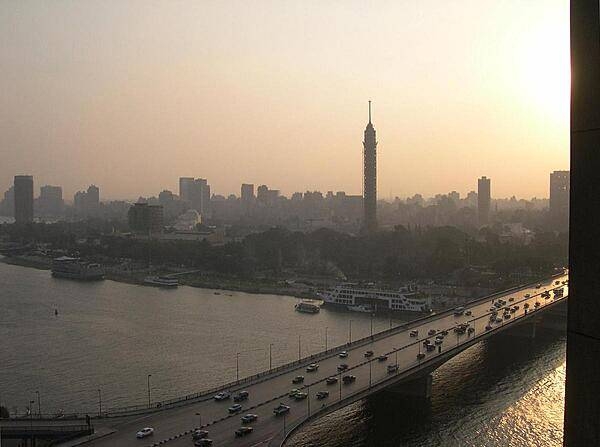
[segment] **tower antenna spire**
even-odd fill
[[[369,109],[369,123],[371,123],[371,100],[368,101],[369,107],[368,105]]]

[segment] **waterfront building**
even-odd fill
[[[150,205],[146,203],[136,203],[131,206],[128,212],[128,221],[131,231],[141,234],[146,234],[150,235],[154,233],[162,233],[164,224],[163,211],[163,207],[160,205]]]

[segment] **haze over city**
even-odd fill
[[[180,175],[208,178],[216,194],[238,193],[241,182],[265,183],[287,194],[308,189],[361,192],[362,134],[367,118],[367,100],[373,100],[373,118],[378,134],[378,187],[380,197],[426,195],[453,190],[465,193],[475,188],[475,179],[484,174],[494,179],[493,196],[548,197],[548,172],[568,168],[569,94],[568,3],[556,0],[427,2],[160,2],[9,2],[0,7],[0,58],[2,62],[0,112],[0,191],[9,188],[16,173],[33,174],[37,188],[44,184],[62,184],[66,198],[91,183],[101,185],[103,198],[130,198],[154,194],[165,188],[176,190]]]

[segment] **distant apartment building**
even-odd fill
[[[569,210],[570,182],[570,171],[555,171],[550,174],[550,192],[549,209],[551,221],[553,226],[559,229],[564,229],[568,228]]]
[[[255,197],[254,192],[254,184],[242,184],[241,187],[241,198],[242,202],[248,203],[254,201]]]
[[[483,175],[478,181],[478,192],[477,196],[478,210],[478,220],[479,226],[484,226],[490,223],[491,192],[491,180]]]
[[[18,175],[14,177],[14,215],[16,223],[28,223],[33,221],[33,176],[27,175]]]
[[[48,216],[57,217],[62,215],[64,210],[64,204],[62,192],[62,187],[58,186],[45,185],[40,188],[40,195],[37,201],[37,210],[40,216]]]
[[[100,195],[99,188],[94,185],[90,185],[86,191],[79,191],[74,196],[74,208],[76,216],[80,218],[97,217],[100,212]]]
[[[0,203],[0,215],[5,216],[14,217],[15,206],[14,205],[14,185],[11,185],[9,189],[4,192],[3,200]]]
[[[191,208],[197,210],[204,218],[210,214],[210,200],[211,196],[210,189],[206,179],[189,177],[181,177],[179,180],[180,198],[188,203]]]
[[[150,205],[146,203],[136,203],[131,206],[128,212],[128,221],[130,229],[132,232],[140,234],[158,234],[162,233],[164,224],[163,215],[163,207],[160,205]]]

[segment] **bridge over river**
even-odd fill
[[[426,317],[373,335],[227,385],[219,389],[211,390],[143,408],[137,407],[107,411],[102,418],[94,418],[96,435],[80,440],[87,445],[98,447],[139,446],[193,446],[191,432],[196,428],[207,430],[213,446],[281,446],[290,434],[307,422],[385,389],[402,394],[428,396],[430,392],[431,372],[452,357],[486,338],[513,327],[533,322],[568,299],[568,275],[564,273],[540,282],[517,287],[476,300],[464,306],[462,313],[451,310]],[[258,419],[248,424],[254,429],[248,435],[237,437],[233,434],[242,424],[240,417],[248,413],[256,414]],[[248,399],[241,402],[242,410],[231,415],[228,410],[234,403],[233,396],[241,390],[248,391]],[[153,435],[137,440],[135,434],[142,427],[154,427]],[[231,392],[231,397],[218,402],[212,397],[219,391]],[[276,416],[272,410],[281,404],[288,406],[289,412]],[[288,396],[293,387],[306,394],[300,399]],[[307,371],[307,367],[315,362],[319,368],[312,372]],[[305,376],[301,383],[293,384],[292,380],[298,376]],[[345,383],[343,376],[354,376],[353,382]],[[328,397],[319,399],[317,393],[328,391]],[[349,367],[340,372],[338,366],[343,363]],[[79,445],[77,441],[70,441],[63,446]],[[326,383],[329,376],[338,379],[333,383]],[[342,350],[348,355],[341,358]],[[367,351],[372,351],[374,355],[368,356]],[[433,345],[428,350],[425,343]],[[34,422],[42,426],[44,421]],[[5,427],[11,422],[2,422]]]

